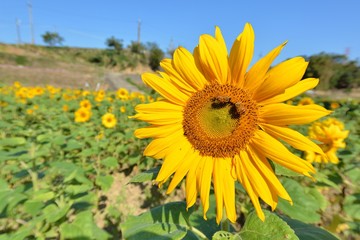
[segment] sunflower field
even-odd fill
[[[149,141],[134,138],[134,130],[146,124],[128,117],[135,115],[135,106],[140,103],[152,102],[158,97],[149,93],[129,92],[125,88],[113,92],[101,90],[93,91],[56,88],[52,86],[22,86],[18,81],[10,86],[0,86],[0,239],[131,239],[341,239],[360,239],[360,189],[358,184],[360,180],[359,160],[360,152],[360,113],[359,102],[352,100],[332,101],[302,96],[286,102],[291,105],[308,104],[314,102],[334,111],[330,116],[296,130],[311,138],[322,147],[328,158],[324,159],[315,153],[292,150],[296,154],[313,163],[317,171],[313,181],[274,164],[273,168],[293,200],[293,207],[286,201],[280,200],[275,212],[271,212],[269,206],[263,205],[266,221],[262,222],[253,211],[253,207],[242,186],[236,184],[236,203],[237,215],[236,224],[217,224],[215,218],[215,196],[210,194],[210,209],[204,221],[201,208],[198,204],[187,210],[182,192],[183,184],[168,197],[163,187],[152,186],[151,182],[157,175],[161,161],[146,157],[142,154]],[[141,191],[133,194],[125,189],[137,186]]]

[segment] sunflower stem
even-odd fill
[[[204,233],[203,233],[198,229],[192,226],[190,226],[189,229],[191,231],[195,234],[201,239],[208,239]]]

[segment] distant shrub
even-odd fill
[[[28,65],[29,61],[28,60],[25,56],[16,56],[15,59],[15,61],[17,65],[21,65],[23,66]]]

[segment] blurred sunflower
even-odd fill
[[[331,102],[330,107],[332,109],[336,109],[340,107],[340,104],[337,102]]]
[[[69,110],[69,106],[65,104],[65,105],[62,106],[62,110],[65,112],[68,112]]]
[[[88,110],[92,110],[91,109],[92,106],[90,101],[86,99],[84,100],[82,100],[79,105],[80,105],[81,108],[84,108]]]
[[[308,105],[310,104],[314,104],[314,102],[312,98],[308,97],[304,97],[298,102],[298,106]]]
[[[13,85],[15,88],[19,88],[22,87],[21,83],[17,81],[16,80],[13,84]]]
[[[86,122],[90,119],[91,115],[91,111],[89,109],[85,108],[80,108],[74,113],[75,115],[75,122]]]
[[[129,98],[129,93],[127,89],[123,88],[119,88],[116,93],[117,98],[123,100],[128,100]]]
[[[26,112],[29,116],[30,115],[34,114],[34,109],[27,109]]]
[[[125,106],[121,106],[120,108],[120,112],[123,113],[127,112],[126,111],[126,107]]]
[[[345,148],[346,146],[344,141],[348,136],[350,130],[344,130],[344,124],[338,120],[334,118],[329,118],[321,122],[316,122],[312,124],[309,128],[309,138],[317,140],[321,142],[319,145],[324,152],[325,156],[312,151],[305,151],[305,159],[311,162],[322,162],[326,163],[330,162],[335,164],[340,163],[336,153],[339,148]]]
[[[102,124],[107,128],[112,128],[116,126],[117,121],[115,115],[111,113],[107,113],[102,116]]]
[[[235,180],[239,181],[246,190],[252,201],[259,218],[264,221],[265,217],[260,205],[259,198],[275,209],[280,197],[292,203],[292,200],[274,173],[269,160],[273,161],[294,171],[310,177],[315,171],[312,165],[293,154],[277,139],[281,139],[297,149],[310,150],[322,154],[321,148],[301,134],[287,127],[292,124],[306,124],[326,115],[330,112],[319,105],[293,106],[281,103],[315,87],[318,83],[318,79],[311,78],[300,81],[308,64],[302,57],[292,58],[270,69],[271,64],[282,49],[286,42],[277,47],[247,70],[252,59],[254,50],[254,33],[250,24],[246,24],[242,33],[237,37],[228,56],[227,48],[220,29],[216,27],[215,36],[202,35],[193,54],[181,46],[174,52],[173,59],[165,59],[160,63],[164,71],[158,74],[146,73],[142,75],[143,82],[155,90],[164,98],[155,102],[136,106],[137,113],[133,118],[150,123],[151,126],[135,130],[135,135],[139,138],[154,138],[144,151],[144,155],[165,160],[155,180],[160,186],[173,175],[167,191],[169,194],[186,175],[186,196],[187,208],[192,207],[199,193],[203,209],[204,219],[209,208],[209,196],[212,181],[216,200],[217,223],[223,218],[223,208],[229,221],[236,222],[235,200]]]

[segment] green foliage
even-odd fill
[[[250,213],[246,220],[245,224],[239,234],[242,239],[254,240],[259,239],[265,240],[280,239],[298,240],[299,239],[295,234],[294,230],[289,227],[283,220],[276,215],[271,213],[267,211],[264,211],[266,219],[263,223],[258,217],[255,212]]]
[[[282,183],[284,187],[287,191],[293,200],[293,205],[291,206],[286,200],[280,199],[279,203],[277,208],[283,212],[291,217],[302,221],[308,223],[315,223],[320,221],[320,209],[326,207],[321,205],[325,203],[324,202],[323,196],[314,188],[307,187],[303,186],[296,181],[291,179],[283,179]]]
[[[360,86],[360,67],[358,62],[348,60],[346,55],[322,53],[308,57],[309,65],[303,78],[311,77],[320,78],[321,80],[317,88],[321,90],[326,90],[336,88],[343,89],[345,88],[350,90],[351,88]]]
[[[17,65],[19,65],[23,66],[28,65],[28,60],[26,56],[22,56],[18,55],[20,56],[16,56],[15,61]]]
[[[145,146],[146,142],[134,139],[132,129],[140,124],[128,119],[128,115],[134,114],[133,107],[141,101],[136,98],[130,101],[121,101],[97,103],[93,94],[86,97],[92,104],[92,115],[90,121],[85,123],[74,123],[74,112],[79,107],[79,103],[84,97],[72,100],[65,100],[61,97],[72,92],[61,91],[53,95],[45,90],[45,94],[29,99],[24,103],[19,102],[14,95],[1,95],[0,101],[8,103],[6,107],[1,107],[0,124],[0,229],[3,239],[49,238],[70,239],[109,239],[119,235],[118,225],[123,217],[116,204],[108,202],[104,200],[115,181],[113,172],[128,171],[137,166],[141,168],[154,166],[154,161],[143,159],[140,152]],[[101,116],[108,111],[110,106],[113,110],[118,122],[114,129],[107,129],[101,125]],[[97,226],[100,217],[107,230]],[[126,106],[126,114],[120,112],[120,106]],[[62,105],[68,105],[69,111],[62,111]],[[116,98],[115,93],[109,93],[109,97]],[[30,115],[26,112],[30,109],[34,110]]]
[[[360,110],[356,101],[340,101],[341,108],[332,114],[343,121],[350,134],[346,141],[346,148],[338,151],[339,165],[323,164],[314,164],[317,169],[314,181],[293,173],[272,162],[275,171],[294,202],[293,206],[280,198],[275,214],[265,210],[266,219],[263,223],[253,211],[253,207],[245,191],[239,183],[236,184],[236,202],[239,219],[227,229],[221,229],[225,224],[218,225],[215,220],[216,206],[213,189],[210,190],[210,207],[207,213],[208,220],[204,220],[202,207],[196,204],[187,211],[185,202],[175,202],[164,204],[164,191],[168,182],[159,190],[155,187],[151,188],[144,184],[153,181],[160,170],[159,161],[141,155],[148,141],[136,139],[133,135],[133,130],[145,125],[137,121],[131,120],[127,117],[134,114],[134,106],[142,101],[139,97],[128,101],[117,100],[115,92],[107,92],[105,97],[111,97],[114,101],[105,99],[101,102],[96,101],[96,93],[84,94],[84,91],[74,91],[61,90],[53,95],[47,91],[42,95],[27,99],[23,102],[13,94],[8,94],[1,87],[0,104],[0,239],[131,239],[146,238],[225,239],[336,239],[329,231],[345,239],[355,238],[359,234],[360,190],[358,183],[360,179],[359,161],[360,151],[359,127],[360,123]],[[128,216],[119,207],[129,196],[125,195],[124,189],[130,186],[142,187],[145,197],[141,200],[146,207],[159,205],[138,216]],[[74,114],[82,99],[88,99],[92,105],[92,115],[90,121],[83,123],[74,123]],[[111,110],[116,116],[118,123],[114,129],[108,129],[101,125],[101,116]],[[119,173],[126,175],[126,180],[119,182]],[[121,106],[126,107],[126,115],[118,110]],[[109,199],[110,194],[120,194],[116,199]],[[329,106],[327,102],[317,99],[322,105]],[[63,104],[68,106],[68,111],[62,111]],[[65,99],[64,95],[70,95],[70,99]],[[32,114],[26,112],[30,109],[34,110]],[[300,131],[306,134],[306,127]],[[300,157],[301,152],[293,150]],[[181,194],[176,200],[183,200]],[[324,227],[318,229],[315,224]]]
[[[300,221],[288,218],[284,216],[278,216],[282,219],[293,229],[296,235],[299,239],[300,240],[335,240],[339,239],[327,231],[321,228],[317,227],[313,226],[315,225],[306,224]]]
[[[159,70],[160,66],[160,62],[164,57],[164,52],[160,49],[156,43],[150,43],[148,44],[149,54],[149,64],[150,68],[154,71]]]
[[[106,44],[109,48],[113,49],[118,53],[120,53],[123,49],[123,45],[122,40],[118,39],[113,36],[111,37],[106,40]]]
[[[149,211],[138,216],[129,218],[125,223],[121,224],[121,228],[125,239],[161,239],[165,238],[176,239],[180,239],[185,237],[190,229],[189,222],[189,217],[191,212],[188,212],[184,203],[182,202],[175,202],[154,208]]]
[[[146,182],[147,181],[154,180],[156,177],[160,169],[160,167],[157,167],[140,173],[134,176],[130,181],[130,183]]]
[[[62,45],[64,38],[60,36],[57,32],[54,32],[46,31],[42,36],[44,43],[52,47],[58,45]]]

